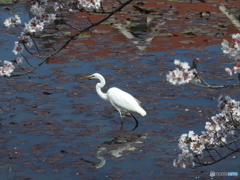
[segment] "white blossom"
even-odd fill
[[[23,57],[20,57],[16,58],[16,60],[17,64],[21,64],[23,60]]]
[[[240,73],[240,67],[234,66],[233,69],[234,74],[239,73]]]
[[[195,69],[191,69],[191,68],[187,62],[182,62],[179,60],[174,60],[174,64],[179,66],[181,67],[174,69],[176,70],[169,71],[169,72],[166,76],[166,80],[173,85],[180,85],[189,83],[190,81],[199,82],[199,80],[200,79],[196,78],[196,73],[197,73]]]
[[[36,2],[34,5],[32,5],[30,10],[33,14],[34,15],[38,17],[42,15],[43,13],[44,15],[45,9],[44,7],[40,5]]]
[[[232,34],[232,39],[234,39],[238,41],[240,41],[240,33],[236,33],[238,34]]]
[[[22,32],[21,35],[21,42],[25,44],[27,47],[31,48],[33,44],[33,41],[29,34],[27,33]]]
[[[48,5],[48,0],[39,0],[42,2],[40,3],[44,5],[44,6]]]
[[[180,167],[185,168],[190,165],[194,166],[194,157],[203,158],[203,152],[206,146],[216,148],[227,143],[227,138],[233,136],[236,128],[235,126],[240,120],[240,111],[239,102],[236,101],[228,96],[220,96],[218,99],[218,106],[221,112],[211,117],[212,122],[206,122],[205,127],[206,131],[202,131],[202,134],[200,135],[195,134],[194,131],[191,131],[187,134],[182,134],[179,140],[178,146],[182,153],[178,155],[178,159],[173,161],[173,165],[176,167]]]
[[[231,69],[229,68],[225,68],[225,71],[229,73],[229,75],[233,76],[231,75],[233,74]]]
[[[0,76],[6,76],[10,77],[12,72],[14,71],[15,67],[12,62],[5,60],[4,61],[3,67],[2,65],[0,68]]]
[[[238,33],[239,34],[234,34],[233,33],[232,38],[234,42],[233,43],[229,43],[228,41],[224,39],[222,43],[221,42],[222,48],[221,48],[223,52],[223,53],[228,55],[231,59],[232,58],[236,60],[239,60],[240,58],[240,34]]]
[[[35,17],[31,19],[27,25],[25,22],[25,27],[24,31],[26,32],[30,32],[30,33],[42,31],[44,27],[44,23],[40,21],[40,20]]]
[[[57,2],[56,1],[53,7],[54,10],[56,11],[61,8],[63,7]]]
[[[21,20],[19,16],[17,15],[14,16],[16,17],[10,17],[8,18],[4,21],[4,25],[9,28],[10,27],[15,27],[16,25],[21,23]]]
[[[176,59],[174,61],[175,66],[176,65],[180,65],[181,63],[181,61]]]
[[[188,164],[191,164],[193,167],[195,164],[193,161],[194,158],[192,153],[188,153],[184,152],[183,153],[178,155],[178,160],[175,159],[173,162],[174,167],[181,167],[185,169]]]
[[[20,54],[23,52],[24,48],[22,44],[20,43],[18,42],[20,41],[16,41],[15,44],[13,51],[13,52],[15,55]]]
[[[91,0],[93,1],[85,0],[78,0],[80,6],[84,7],[82,8],[91,9],[99,9],[101,6],[101,2],[104,0]]]
[[[4,70],[4,75],[8,76],[9,78],[11,74],[14,70],[15,68],[15,67],[12,62],[6,61],[5,59],[4,64],[4,68],[3,66]]]

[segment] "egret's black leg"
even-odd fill
[[[119,111],[121,123],[121,131],[123,127],[123,123],[121,111]]]
[[[120,114],[121,124],[121,131],[123,127],[123,122],[122,117]]]
[[[132,129],[132,131],[136,129],[138,126],[138,120],[134,117],[132,113],[130,113],[131,115],[134,119],[136,123],[135,127]]]

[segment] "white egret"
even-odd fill
[[[146,115],[146,111],[140,106],[140,101],[139,101],[131,95],[128,93],[118,88],[114,87],[110,88],[107,92],[108,93],[103,93],[101,90],[101,88],[105,86],[106,83],[104,78],[101,74],[97,73],[94,73],[94,74],[81,78],[82,79],[96,79],[100,80],[100,83],[97,83],[96,86],[96,90],[98,94],[102,99],[110,102],[116,109],[119,113],[120,114],[121,122],[122,124],[122,119],[123,115],[128,114],[132,115],[138,125],[138,122],[131,112],[135,112],[140,114],[140,115],[144,116]]]

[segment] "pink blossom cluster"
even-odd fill
[[[45,24],[49,24],[53,22],[56,18],[56,14],[51,14],[46,12],[47,4],[48,6],[48,1],[46,0],[36,0],[35,2],[34,0],[30,10],[33,16],[34,17],[30,19],[28,23],[25,23],[25,28],[24,26],[23,32],[21,32],[20,40],[16,41],[14,47],[13,52],[15,55],[22,54],[22,53],[25,47],[30,48],[33,46],[33,33],[35,33],[43,31],[44,27]],[[101,6],[101,2],[104,0],[77,0],[70,2],[65,1],[67,2],[62,1],[61,4],[56,2],[53,7],[56,11],[57,10],[64,7],[62,6],[68,6],[71,12],[75,11],[70,8],[70,7],[74,7],[75,9],[79,8],[94,9],[99,9]],[[9,28],[12,27],[17,27],[17,25],[21,23],[21,18],[17,15],[13,16],[15,17],[10,17],[5,20],[4,25]],[[14,67],[10,62],[6,61],[4,61],[4,65],[0,68],[0,75],[4,75],[9,76],[15,68]]]
[[[20,41],[15,41],[15,45],[13,51],[14,54],[17,55],[22,53],[24,49],[24,47]]]
[[[16,17],[11,17],[7,18],[4,22],[4,25],[9,28],[10,27],[16,27],[16,25],[21,23],[21,20],[19,16],[17,15],[14,16]]]
[[[222,48],[222,50],[224,54],[226,54],[231,58],[232,58],[238,62],[234,63],[236,65],[232,68],[225,68],[225,71],[230,75],[232,76],[234,74],[240,73],[240,33],[237,33],[232,35],[233,42],[229,43],[227,40],[223,40],[222,44],[221,42]]]
[[[42,31],[44,28],[44,24],[41,20],[36,18],[37,17],[33,17],[28,23],[25,23],[24,33],[25,32],[33,33]]]
[[[222,44],[221,42],[222,48],[223,53],[228,55],[231,59],[232,58],[236,60],[239,60],[240,58],[240,33],[236,34],[233,34],[232,36],[233,42],[229,43],[227,40],[223,40]]]
[[[38,0],[31,6],[30,10],[34,16],[28,23],[25,23],[25,29],[24,27],[22,34],[21,32],[20,40],[16,41],[15,44],[13,51],[14,54],[17,55],[22,53],[25,47],[31,48],[33,45],[33,41],[31,33],[34,33],[42,31],[44,28],[44,24],[48,24],[53,22],[56,18],[56,14],[49,14],[45,12],[45,10],[47,6],[47,0]],[[16,17],[11,17],[6,19],[4,23],[5,26],[10,27],[16,27],[16,25],[21,23],[21,20],[19,16],[17,15],[14,16]]]
[[[90,0],[92,1],[88,0],[78,0],[79,4],[84,8],[91,9],[99,9],[101,6],[101,2],[104,0]]]
[[[32,5],[30,10],[34,16],[29,22],[30,23],[25,23],[25,27],[24,32],[31,32],[29,33],[35,32],[39,32],[43,30],[44,28],[44,24],[49,24],[53,22],[56,18],[56,14],[45,13],[47,12],[45,12],[48,2],[47,4],[47,0],[38,0],[40,1],[36,2]]]
[[[179,141],[178,147],[182,150],[182,154],[178,154],[178,159],[175,159],[173,162],[174,167],[180,167],[185,168],[190,165],[193,166],[195,165],[194,160],[195,157],[199,158],[199,159],[203,157],[203,150],[205,149],[206,145],[210,148],[214,148],[218,147],[227,143],[227,138],[234,135],[234,130],[237,129],[237,124],[239,127],[240,119],[240,111],[239,102],[232,99],[228,96],[220,96],[218,100],[218,106],[221,111],[219,114],[217,114],[211,118],[212,122],[206,122],[205,127],[206,131],[203,131],[201,135],[198,135],[191,131],[187,134],[182,134]]]
[[[235,63],[235,66],[232,68],[225,68],[225,71],[228,73],[230,73],[228,74],[232,76],[234,74],[240,73],[240,61],[239,63]]]
[[[15,67],[12,62],[8,61],[5,60],[2,67],[1,65],[0,68],[0,76],[6,76],[10,77],[12,72],[14,71]]]
[[[104,0],[76,0],[72,2],[64,2],[60,3],[56,2],[54,6],[54,10],[56,11],[61,8],[66,7],[68,7],[70,12],[74,12],[77,11],[76,8],[78,9],[82,8],[89,9],[100,9],[101,5],[101,2]]]
[[[179,66],[181,68],[176,68],[175,70],[169,71],[169,72],[166,76],[166,80],[173,85],[180,85],[189,83],[190,81],[194,81],[198,82],[199,80],[196,75],[196,73],[197,73],[195,69],[191,69],[191,68],[187,62],[182,62],[179,60],[174,60],[174,64]]]
[[[21,34],[20,39],[22,39],[18,42],[24,44],[28,47],[31,48],[33,45],[33,41],[29,33],[21,32]]]

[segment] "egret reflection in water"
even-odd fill
[[[99,168],[103,167],[106,163],[106,159],[104,156],[110,155],[113,158],[120,158],[123,154],[126,155],[128,155],[127,154],[123,152],[127,152],[129,154],[139,148],[134,147],[138,144],[144,143],[144,142],[146,139],[146,135],[142,135],[139,133],[134,132],[134,134],[133,131],[129,131],[123,133],[119,136],[110,141],[107,141],[101,144],[97,150],[96,157],[96,158],[100,160],[99,162],[92,161],[88,160],[82,158],[81,160],[85,161],[85,162],[90,164],[96,168]]]

